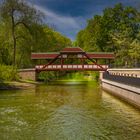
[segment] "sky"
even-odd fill
[[[55,31],[56,30],[60,32],[64,35],[68,37],[73,40],[75,39],[77,33],[86,26],[87,22],[88,19],[93,17],[94,15],[98,14],[100,15],[106,7],[112,7],[116,4],[121,2],[123,4],[126,6],[132,6],[140,9],[140,0],[27,0],[29,1],[39,10],[43,12],[45,15],[45,22],[55,27]]]

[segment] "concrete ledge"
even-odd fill
[[[140,95],[140,88],[128,85],[127,85],[120,83],[108,80],[102,79],[102,82],[107,83],[114,86],[124,89],[128,91],[130,91]]]
[[[135,106],[139,108],[140,108],[140,88],[130,86],[123,84],[122,84],[108,80],[102,79],[102,88],[112,94],[122,99]]]

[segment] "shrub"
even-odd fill
[[[17,69],[15,67],[11,66],[4,65],[0,65],[0,79],[1,83],[3,81],[10,81],[18,79],[17,78]]]
[[[48,81],[56,79],[56,77],[55,72],[41,72],[38,77],[38,80],[43,81]]]

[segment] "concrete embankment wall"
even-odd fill
[[[119,97],[124,100],[139,108],[140,108],[140,88],[134,87],[127,85],[121,83],[121,84],[117,82],[115,82],[108,80],[104,80],[103,78],[102,83],[102,88],[112,94],[118,97]]]
[[[19,71],[18,69],[18,74],[21,79],[24,80],[30,80],[35,81],[36,79],[36,74],[35,69],[20,69]]]
[[[108,73],[104,73],[101,80],[102,85],[101,83],[103,89],[107,91],[113,95],[114,95],[120,98],[137,107],[140,108],[140,78],[133,77],[129,77],[117,75],[112,75]]]

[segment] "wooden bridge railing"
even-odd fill
[[[64,70],[81,70],[79,69],[84,70],[103,70],[99,67],[101,66],[91,64],[87,65],[61,65],[51,64],[53,65],[49,65],[44,68],[44,70],[59,70],[57,69]],[[35,68],[38,70],[43,70],[44,65],[37,65]],[[100,65],[105,69],[109,68],[108,67],[108,65]]]

